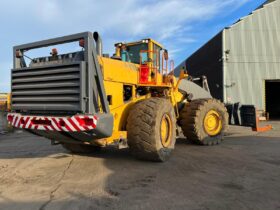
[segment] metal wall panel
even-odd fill
[[[194,77],[199,77],[203,75],[207,76],[210,91],[213,97],[223,100],[223,73],[222,69],[223,65],[222,58],[222,32],[211,39],[207,44],[202,47],[195,53],[190,57],[183,63],[186,67],[189,74]],[[176,68],[176,72],[175,73],[179,74],[179,71],[182,64]]]
[[[269,4],[264,5],[264,7],[258,9],[248,16],[223,31],[224,39],[223,49],[225,58],[224,61],[224,96],[225,102],[240,102],[243,104],[254,104],[259,109],[265,110],[265,105],[264,94],[265,96],[264,81],[267,80],[280,79],[280,0],[277,0]]]

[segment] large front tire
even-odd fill
[[[205,145],[209,145],[209,146],[218,144],[222,141],[224,134],[227,129],[228,125],[228,114],[226,109],[224,105],[219,101],[215,99],[198,99],[186,104],[183,109],[180,113],[180,123],[184,136],[192,142],[198,144]]]
[[[171,153],[174,148],[176,139],[176,119],[173,107],[169,100],[161,98],[151,98],[146,100],[136,103],[130,112],[128,119],[127,129],[128,131],[128,143],[131,153],[138,159],[154,161],[163,162],[170,158]]]

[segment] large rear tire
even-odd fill
[[[100,151],[101,149],[101,147],[89,145],[79,144],[66,143],[62,143],[62,147],[71,152],[71,153],[78,154],[88,154]]]
[[[228,127],[228,114],[226,109],[223,103],[218,100],[214,99],[199,99],[193,101],[189,103],[186,103],[183,109],[180,113],[180,123],[184,136],[192,142],[197,144],[206,145],[210,145],[208,146],[219,144],[223,140],[224,134]]]
[[[176,139],[176,119],[174,109],[172,105],[169,100],[161,98],[151,98],[146,100],[136,103],[130,112],[128,119],[127,129],[128,131],[128,143],[131,153],[138,159],[154,161],[163,162],[170,158],[171,153],[174,148]]]

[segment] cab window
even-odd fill
[[[140,52],[142,51],[146,51],[148,50],[148,46],[147,43],[140,43],[142,44],[138,44],[129,46],[122,47],[121,52],[121,56],[123,61],[131,62],[136,64],[140,64]],[[145,57],[145,53],[144,52],[141,56],[143,61],[143,59],[149,60],[148,59],[147,52]]]
[[[162,67],[162,60],[161,49],[158,45],[154,44],[153,45],[154,52],[153,59],[153,64],[155,68],[156,66],[157,70],[159,70],[160,71]]]
[[[141,58],[141,64],[147,64],[148,60],[148,52],[140,52]]]

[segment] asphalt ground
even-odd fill
[[[134,159],[127,150],[119,150],[115,148],[107,148],[98,153],[84,156],[74,155],[68,152],[59,145],[51,146],[50,141],[24,132],[16,131],[12,133],[0,134],[0,209],[40,210],[55,209],[67,210],[76,209],[86,210],[93,209],[213,209],[248,209],[257,210],[280,209],[280,121],[269,122],[275,127],[272,131],[264,133],[256,133],[247,128],[231,126],[229,132],[221,145],[210,147],[193,145],[183,138],[178,138],[176,147],[170,160],[165,163],[157,163],[145,162]]]

